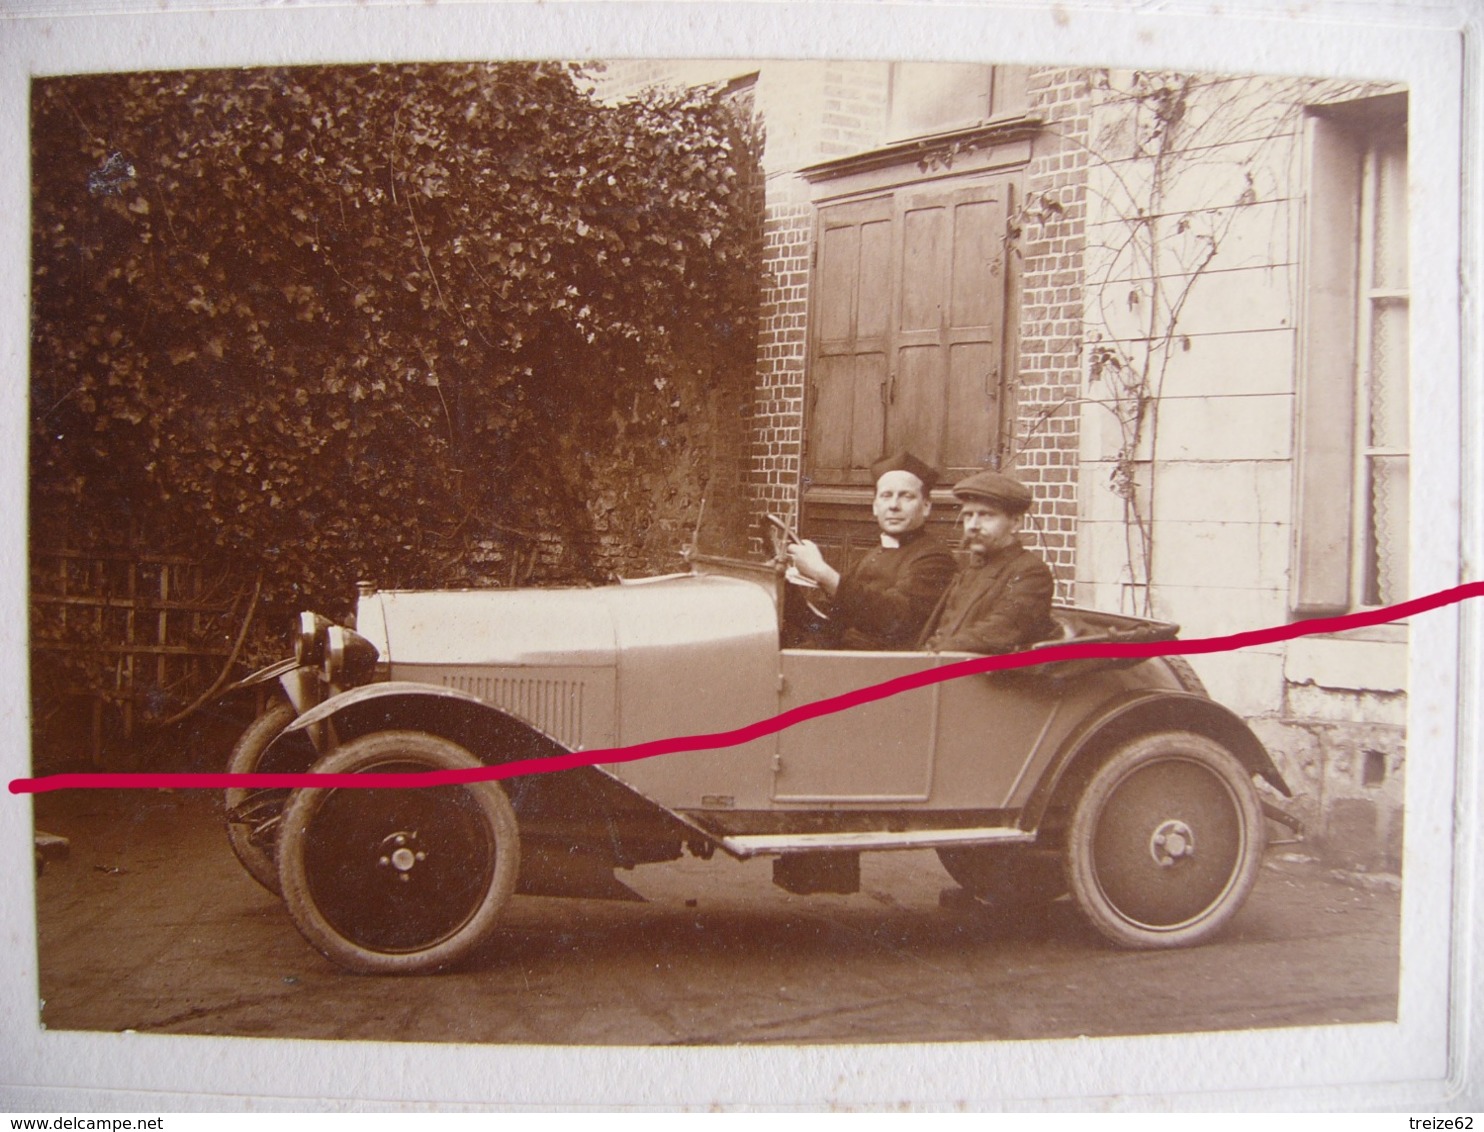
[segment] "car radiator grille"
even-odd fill
[[[584,685],[580,681],[563,679],[500,677],[469,675],[451,675],[444,678],[445,686],[469,693],[525,721],[570,749],[583,747]]]

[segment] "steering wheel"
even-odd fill
[[[772,513],[767,513],[764,518],[788,544],[795,544],[802,541],[798,536],[795,530],[781,517]]]
[[[817,583],[803,575],[791,565],[785,573],[785,579],[791,585],[798,588],[810,613],[822,622],[830,621],[830,615],[816,596],[821,592]],[[764,517],[788,545],[802,542],[797,533],[785,520],[775,514],[769,513]]]

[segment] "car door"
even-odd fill
[[[970,674],[849,706],[782,731],[774,768],[773,799],[776,804],[916,804],[930,809],[993,810],[1017,808],[1034,785],[1034,776],[1087,705],[1110,694],[1101,681],[1062,683],[1033,670]],[[783,650],[783,711],[831,700],[848,704],[853,695],[892,680],[971,658],[966,654],[835,652],[817,650]]]
[[[1015,810],[1023,806],[1045,763],[1090,703],[1098,702],[1109,693],[1099,682],[1064,682],[1046,677],[1043,669],[1031,668],[969,675],[940,684],[936,716],[935,772],[932,802],[935,808]],[[968,654],[944,654],[944,664],[968,658]]]
[[[781,733],[774,768],[773,800],[778,803],[816,804],[829,802],[892,803],[926,802],[931,793],[937,693],[931,686],[860,704],[794,725]],[[832,700],[937,666],[934,654],[785,650],[781,653],[782,685],[781,706],[784,711]]]

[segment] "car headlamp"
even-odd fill
[[[294,652],[296,664],[300,667],[321,667],[325,660],[326,641],[325,634],[332,624],[327,618],[312,612],[300,612],[294,639]]]
[[[379,655],[378,649],[368,640],[352,630],[338,625],[329,625],[323,633],[325,644],[323,669],[327,682],[337,687],[353,687],[366,682],[372,674]]]

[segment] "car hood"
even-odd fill
[[[454,664],[473,667],[608,666],[616,664],[620,650],[675,646],[776,633],[776,613],[767,592],[748,582],[713,576],[679,575],[593,588],[421,591],[385,590],[363,596],[357,606],[356,631],[373,643],[388,666]]]

